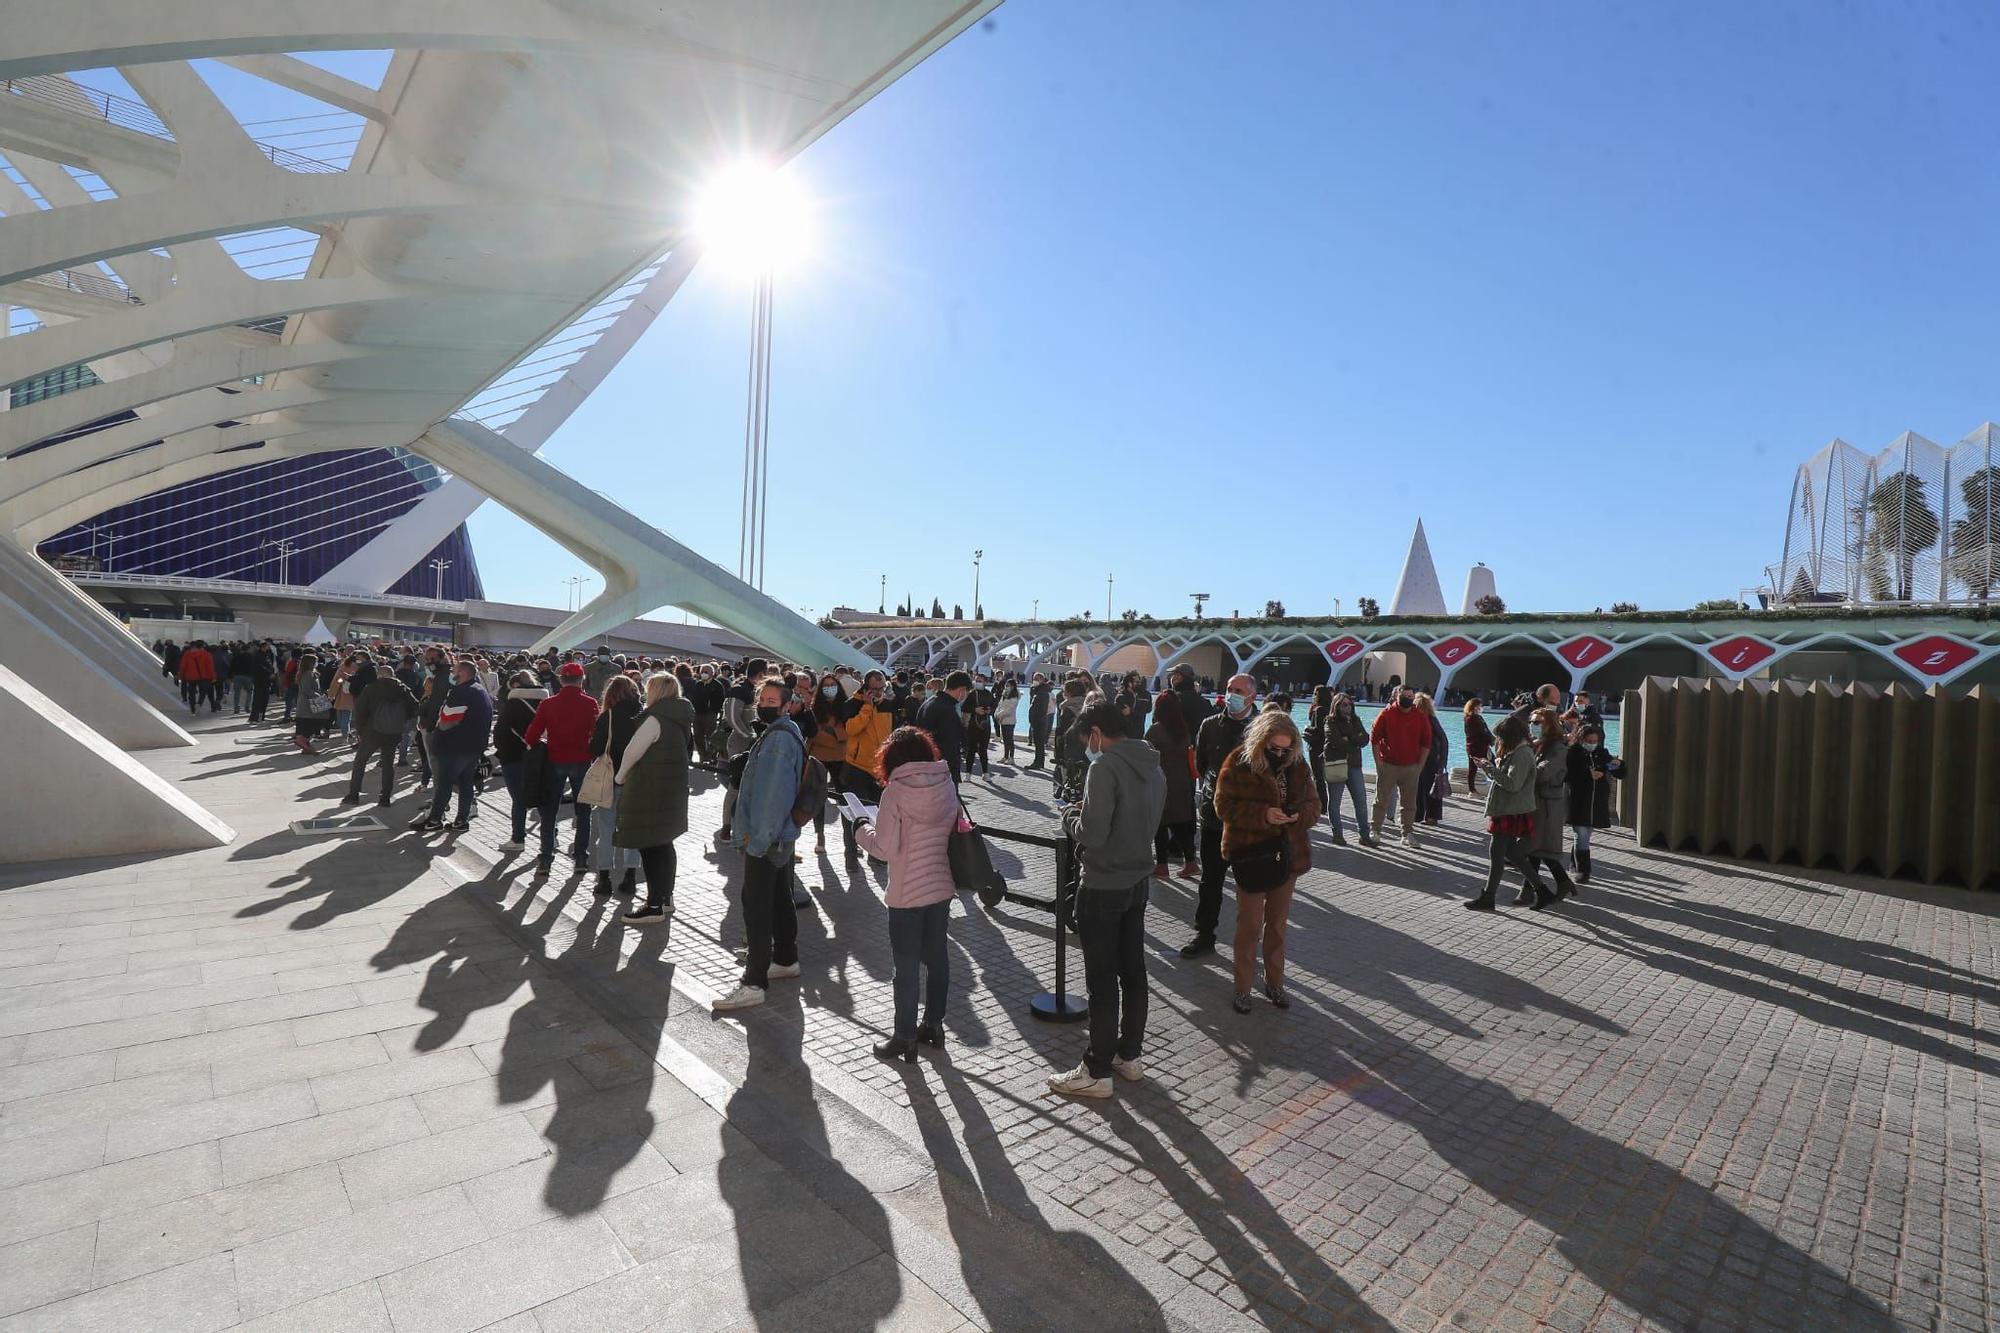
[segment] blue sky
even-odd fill
[[[1836,434],[1872,452],[1906,427],[1948,443],[2000,412],[1991,79],[2000,44],[1988,13],[1972,5],[1125,4],[1014,0],[815,144],[795,168],[820,205],[815,259],[776,292],[768,589],[813,612],[904,595],[972,603],[971,550],[984,548],[983,602],[991,615],[1104,613],[1107,573],[1116,574],[1114,609],[1183,614],[1190,589],[1212,592],[1211,615],[1279,598],[1296,614],[1391,594],[1414,520],[1423,517],[1450,602],[1474,559],[1493,565],[1511,608],[1677,607],[1753,584],[1776,558],[1795,464]],[[699,270],[635,351],[546,447],[546,457],[727,567],[735,563],[749,296],[739,277]],[[575,560],[491,505],[472,520],[488,595],[561,605]]]

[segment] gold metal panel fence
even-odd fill
[[[1904,686],[1765,680],[1730,683],[1713,679],[1652,677],[1626,695],[1623,728],[1627,776],[1620,793],[1621,817],[1642,845],[1977,887],[2000,886],[2000,698],[1986,685],[1955,697],[1936,687],[1922,694]]]

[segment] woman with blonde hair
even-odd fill
[[[1310,833],[1321,811],[1298,727],[1284,711],[1258,712],[1246,731],[1241,745],[1228,755],[1219,772],[1214,800],[1222,825],[1222,852],[1237,880],[1238,904],[1234,942],[1235,1010],[1248,1014],[1261,942],[1266,996],[1279,1009],[1290,1007],[1283,988],[1285,936],[1296,877],[1311,867]]]
[[[646,877],[645,903],[632,905],[620,919],[638,927],[662,921],[671,913],[676,864],[673,842],[688,828],[688,765],[696,713],[682,696],[676,676],[663,672],[649,677],[645,684],[646,706],[624,749],[616,774],[619,791],[613,838],[617,847],[637,850]]]

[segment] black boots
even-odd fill
[[[1559,857],[1542,858],[1542,863],[1556,882],[1555,898],[1559,900],[1574,896],[1575,886],[1564,869]]]
[[[915,1039],[892,1037],[872,1047],[875,1056],[886,1061],[901,1061],[905,1063],[915,1063],[917,1058],[917,1045]]]
[[[1591,881],[1591,855],[1589,850],[1585,848],[1577,848],[1574,853],[1577,876],[1576,882],[1580,885],[1588,885]]]

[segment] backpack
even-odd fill
[[[813,822],[816,815],[823,811],[829,795],[830,783],[828,770],[822,761],[808,754],[802,766],[799,784],[790,812],[794,824],[801,828]]]
[[[369,718],[369,731],[374,735],[399,736],[407,724],[413,720],[406,696],[400,691],[387,695],[372,711]]]

